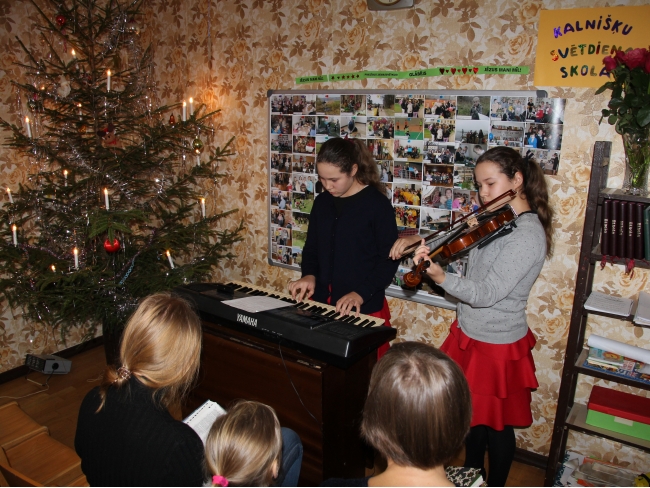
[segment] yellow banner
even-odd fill
[[[650,5],[643,6],[592,8],[556,10],[542,10],[540,16],[534,82],[536,86],[600,87],[609,79],[601,60],[615,51],[649,47]]]

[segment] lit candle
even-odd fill
[[[107,92],[110,92],[111,88],[111,71],[109,70],[107,70]]]
[[[14,223],[12,226],[13,245],[16,246],[17,246],[18,242],[17,241],[17,227]]]
[[[189,106],[190,115],[191,117],[194,112],[193,105],[193,99],[191,96],[189,99]]]
[[[79,269],[78,253],[78,249],[75,247],[73,250],[74,257],[75,269]]]
[[[109,210],[110,208],[109,198],[108,191],[105,187],[104,191],[105,199],[105,204],[106,210]]]
[[[12,195],[11,190],[10,188],[7,188],[7,192],[9,200],[9,202],[13,204],[14,203]]]
[[[81,116],[82,116],[82,108],[81,110],[82,105],[81,103],[77,103],[78,111],[78,115]]]
[[[68,170],[66,169],[65,168],[63,172],[64,178],[64,186],[67,187],[68,181]]]
[[[206,213],[205,198],[201,198],[201,205],[202,217],[204,218],[206,217]]]
[[[32,138],[31,126],[30,122],[29,117],[26,116],[25,119],[27,131],[27,134],[30,139]]]
[[[56,268],[54,264],[51,265],[51,270],[54,272],[56,272]]]
[[[183,102],[182,109],[182,121],[185,122],[186,122],[187,116],[187,104],[184,100]]]
[[[167,250],[166,253],[171,268],[174,269],[175,267],[169,250]]]
[[[75,57],[76,59],[76,52],[74,48],[73,50],[72,48],[71,53],[74,59]]]
[[[199,166],[201,165],[200,155],[196,155],[196,165]]]

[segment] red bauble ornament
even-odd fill
[[[113,243],[111,244],[110,240],[106,239],[104,243],[104,248],[108,253],[112,253],[117,252],[120,248],[121,247],[120,243],[118,239],[114,239]]]
[[[66,22],[66,19],[64,15],[62,14],[58,14],[55,19],[60,28],[63,28]]]

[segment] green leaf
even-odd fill
[[[615,125],[618,117],[617,116],[616,114],[611,114],[608,119],[608,123],[611,125]]]
[[[647,107],[641,108],[637,114],[637,121],[640,126],[644,127],[650,124],[650,107],[646,106]]]

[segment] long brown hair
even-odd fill
[[[120,388],[127,384],[130,376],[134,377],[145,386],[151,389],[154,399],[166,408],[177,405],[190,388],[198,372],[202,340],[202,330],[201,321],[188,302],[181,298],[167,293],[158,293],[144,299],[128,321],[121,340],[120,349],[120,366],[109,365],[105,370],[99,393],[101,400],[98,412],[104,407],[108,388]]]
[[[317,156],[317,162],[328,163],[334,165],[344,174],[350,175],[355,164],[358,168],[354,178],[363,185],[373,186],[384,193],[384,187],[380,181],[380,174],[375,160],[369,150],[364,141],[356,139],[330,138],[322,145]]]
[[[517,172],[521,173],[524,181],[523,192],[532,210],[536,212],[546,236],[546,257],[552,257],[553,234],[552,221],[554,212],[549,203],[548,186],[543,171],[537,162],[531,157],[524,158],[517,150],[509,147],[501,146],[490,149],[477,158],[476,166],[484,162],[491,162],[499,166],[501,172],[507,176],[511,181]]]
[[[464,375],[459,366],[445,354],[432,346],[416,342],[402,342],[392,346],[374,368],[371,377],[368,396],[364,408],[361,429],[362,435],[372,447],[398,465],[414,467],[420,469],[431,469],[450,461],[462,445],[465,437],[469,431],[472,412],[470,391]]]

